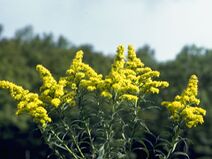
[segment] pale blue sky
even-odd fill
[[[162,60],[173,59],[183,46],[187,44],[193,44],[210,48],[212,47],[212,0],[0,0],[0,22],[4,27],[4,36],[12,36],[17,29],[22,28],[27,25],[32,25],[36,33],[51,32],[57,37],[61,34],[68,38],[71,42],[77,45],[85,43],[92,44],[95,48],[95,50],[102,51],[106,54],[109,53],[114,53],[117,45],[121,43],[127,46],[127,44],[133,44],[137,48],[145,44],[149,44],[156,52],[156,58]]]

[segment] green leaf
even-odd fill
[[[191,159],[190,158],[187,153],[183,152],[175,152],[170,156],[173,157],[178,157],[179,159],[179,156],[183,157],[183,156],[187,158],[187,159]]]

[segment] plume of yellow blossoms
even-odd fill
[[[102,80],[102,76],[101,74],[97,74],[89,65],[82,62],[83,57],[83,53],[82,51],[78,51],[76,54],[75,58],[74,58],[70,67],[66,72],[65,80],[67,81],[66,86],[70,89],[76,92],[78,88],[84,88],[88,90],[88,91],[92,91],[96,90],[98,85]]]
[[[166,101],[162,102],[162,105],[167,107],[169,110],[171,114],[171,119],[178,123],[182,121],[185,122],[185,123],[188,128],[195,127],[199,124],[201,124],[204,122],[203,117],[204,116],[206,115],[206,111],[198,106],[200,102],[200,100],[196,98],[196,97],[198,93],[198,79],[196,75],[192,75],[189,80],[187,87],[183,92],[181,95],[177,95],[174,100],[175,101],[169,102]]]
[[[150,68],[148,67],[144,67],[144,65],[139,58],[136,57],[136,55],[135,51],[131,45],[128,46],[128,56],[126,60],[125,59],[124,52],[124,48],[121,44],[117,49],[117,53],[110,73],[100,85],[100,88],[102,91],[101,95],[107,97],[112,98],[114,94],[117,97],[122,100],[126,100],[136,102],[138,99],[140,95],[148,93],[159,93],[159,88],[166,87],[168,87],[168,82],[164,81],[154,81],[153,78],[158,77],[159,77],[159,73],[158,71],[154,71]]]
[[[10,90],[11,96],[19,102],[18,105],[17,115],[23,112],[27,112],[32,116],[35,121],[45,127],[48,122],[51,122],[51,118],[49,117],[45,108],[46,105],[52,105],[57,108],[59,105],[64,104],[76,105],[76,96],[80,91],[81,89],[85,89],[89,91],[100,91],[101,95],[110,99],[131,101],[136,102],[142,95],[150,93],[159,93],[159,88],[168,87],[168,82],[164,81],[157,81],[153,78],[159,77],[160,73],[157,71],[153,71],[150,67],[145,67],[139,58],[137,58],[134,48],[130,45],[128,47],[128,55],[126,60],[124,54],[124,48],[121,44],[117,49],[117,53],[109,75],[103,80],[101,74],[97,74],[90,66],[82,62],[83,55],[83,51],[78,51],[70,67],[66,72],[65,77],[61,77],[58,82],[55,80],[50,71],[41,65],[37,65],[36,69],[39,73],[43,82],[42,86],[40,87],[41,95],[36,94],[23,89],[23,88],[7,81],[0,81],[0,88],[6,89]],[[195,126],[199,123],[203,123],[203,117],[206,113],[204,109],[197,107],[200,101],[196,98],[197,94],[197,77],[194,75],[190,78],[188,86],[180,96],[176,96],[174,102],[163,102],[162,105],[167,106],[171,113],[171,118],[178,122],[183,120],[189,128]]]
[[[43,84],[40,88],[41,93],[40,98],[47,103],[48,103],[56,107],[58,107],[61,103],[62,97],[64,94],[64,89],[66,82],[62,77],[59,81],[59,82],[56,81],[48,69],[41,65],[37,65],[36,68],[40,75],[42,80],[43,80]]]
[[[105,97],[112,98],[113,94],[119,94],[124,86],[125,80],[124,82],[125,77],[123,73],[122,72],[124,68],[125,61],[124,52],[124,47],[122,46],[118,46],[117,51],[117,53],[113,64],[111,70],[110,74],[100,83],[98,87],[99,87],[101,91],[101,95]]]
[[[29,92],[29,91],[24,89],[20,86],[14,84],[14,83],[6,81],[0,81],[0,88],[7,89],[9,90],[12,97],[13,98],[17,101],[18,101],[17,110],[16,114],[18,115],[24,112],[26,112],[30,114],[36,123],[38,123],[42,125],[42,127],[46,127],[47,122],[51,122],[51,118],[49,117],[45,108],[44,109],[44,104],[39,98],[38,94]]]
[[[7,89],[9,90],[12,97],[19,102],[17,107],[18,107],[16,114],[18,115],[23,112],[27,112],[33,118],[35,122],[41,124],[44,128],[48,122],[51,122],[51,118],[48,116],[47,111],[44,107],[47,105],[51,105],[57,108],[61,104],[67,103],[71,105],[76,105],[75,98],[77,93],[77,89],[82,87],[89,91],[93,91],[97,89],[97,85],[102,81],[102,75],[98,75],[90,66],[82,62],[83,55],[83,51],[78,51],[75,58],[73,60],[72,64],[68,70],[65,77],[61,77],[58,82],[54,78],[48,69],[41,65],[36,65],[36,70],[38,71],[43,82],[42,86],[40,88],[41,93],[40,96],[38,94],[29,92],[29,91],[24,89],[20,86],[18,86],[10,82],[6,81],[0,81],[0,88]]]
[[[135,75],[134,76],[134,77],[130,75],[129,77],[131,77],[134,84],[135,86],[136,84],[139,88],[139,93],[144,93],[142,94],[151,93],[155,94],[154,93],[158,94],[159,92],[159,88],[164,88],[169,86],[169,83],[165,81],[156,81],[153,79],[160,76],[160,72],[156,71],[154,71],[150,68],[149,67],[145,67],[144,65],[139,58],[136,57],[136,53],[134,49],[130,44],[128,47],[128,60],[126,64],[126,68],[133,71]]]

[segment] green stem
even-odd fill
[[[132,142],[135,135],[135,133],[137,128],[137,124],[138,120],[137,122],[138,116],[138,111],[137,100],[134,104],[134,105],[133,109],[134,107],[133,114],[133,120],[132,124],[133,124],[132,130],[131,133],[132,131],[130,138],[128,140],[129,144],[129,148],[131,151],[132,146]]]
[[[106,135],[106,141],[105,146],[106,144],[106,149],[108,152],[108,158],[111,158],[111,143],[112,139],[110,138],[113,138],[113,133],[112,126],[114,119],[114,118],[116,111],[116,103],[117,105],[116,100],[116,95],[115,95],[112,101],[112,113],[108,122],[107,120],[105,123],[105,128],[104,126]]]
[[[82,158],[86,159],[80,148],[78,143],[77,142],[75,138],[75,136],[71,135],[75,145],[76,145],[77,148],[79,152],[82,157]]]
[[[138,111],[137,100],[134,105],[134,120],[136,120]]]
[[[165,159],[169,159],[169,158],[171,155],[175,150],[179,140],[180,128],[178,124],[175,128],[174,135],[174,137],[172,139],[171,148],[168,153],[166,157],[165,158]]]
[[[91,132],[88,125],[90,124],[86,123],[85,124],[87,133],[88,133],[89,138],[91,145],[92,149],[94,152],[93,153],[95,154],[95,147],[91,136]]]
[[[79,146],[79,145],[76,140],[76,139],[71,130],[69,126],[62,120],[63,126],[66,128],[64,129],[68,129],[68,130],[71,134],[71,136],[73,140],[75,145],[76,145],[77,149],[82,157],[83,158],[85,159],[85,157]]]
[[[41,127],[39,127],[40,130],[42,135],[43,135],[45,141],[48,145],[54,152],[56,156],[57,156],[61,159],[64,159],[64,157],[54,148],[53,147],[51,143],[51,141],[50,143],[46,137],[46,135],[44,135],[45,131],[45,129]]]
[[[66,149],[75,159],[79,159],[77,155],[75,155],[75,153],[66,145],[62,139],[60,139],[60,138],[57,134],[56,135],[54,131],[51,131],[51,132],[58,140],[58,141],[62,143],[62,144]]]

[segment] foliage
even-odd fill
[[[197,94],[197,77],[193,74],[189,81],[188,86],[182,94],[176,97],[174,102],[163,102],[163,105],[167,106],[171,113],[171,117],[174,121],[173,126],[174,131],[169,134],[171,139],[156,135],[150,131],[141,114],[144,109],[146,97],[150,94],[158,94],[160,89],[169,86],[168,82],[155,80],[161,73],[145,66],[136,55],[134,48],[129,45],[127,59],[125,59],[123,46],[118,47],[116,56],[110,72],[105,78],[101,74],[97,74],[91,67],[82,61],[83,55],[83,51],[78,51],[70,67],[64,76],[60,77],[59,80],[55,80],[50,71],[41,65],[37,65],[37,69],[43,82],[40,88],[40,93],[33,93],[11,82],[5,81],[0,81],[0,88],[8,89],[11,95],[18,103],[17,110],[17,114],[25,112],[30,115],[37,124],[46,142],[59,158],[68,158],[72,157],[76,159],[82,158],[95,158],[99,159],[104,158],[154,158],[167,159],[182,156],[189,158],[186,149],[180,149],[181,147],[186,148],[187,144],[184,138],[179,136],[185,125],[189,128],[203,123],[203,116],[205,116],[205,110],[196,106],[200,101],[196,98]],[[154,141],[148,139],[149,134]],[[184,147],[179,143],[184,142]]]
[[[70,60],[73,59],[75,52],[80,49],[85,52],[84,61],[94,68],[99,73],[105,75],[109,73],[109,69],[112,62],[112,57],[104,55],[100,52],[96,52],[91,45],[86,45],[76,46],[72,44],[65,38],[61,36],[61,40],[57,39],[50,34],[43,34],[41,35],[35,34],[32,29],[32,37],[24,41],[16,36],[9,38],[4,38],[4,32],[1,32],[0,37],[0,79],[8,80],[19,84],[35,92],[40,85],[39,79],[35,70],[34,67],[39,63],[50,69],[55,76],[55,79],[58,79],[70,64]],[[162,99],[173,99],[176,94],[180,94],[180,92],[185,86],[186,81],[192,73],[196,74],[199,78],[199,88],[200,86],[199,96],[201,99],[201,105],[207,109],[207,114],[205,120],[204,126],[200,126],[186,131],[183,134],[191,139],[189,151],[191,158],[200,158],[208,159],[212,157],[212,142],[211,138],[212,130],[211,124],[212,118],[212,109],[211,104],[212,102],[210,96],[212,92],[212,76],[211,72],[212,64],[212,50],[191,45],[193,46],[185,46],[174,60],[165,62],[159,62],[154,59],[154,51],[149,47],[145,46],[137,50],[137,56],[143,60],[146,65],[161,71],[161,79],[165,79],[169,82],[170,86],[168,89],[164,89],[159,95],[155,96],[150,95],[146,97],[145,105],[154,108],[155,103],[160,103]],[[21,116],[17,118],[14,114],[16,108],[14,107],[15,103],[9,98],[6,92],[0,90],[0,150],[0,158],[24,158],[25,151],[31,151],[31,158],[36,159],[46,158],[48,152],[41,145],[41,141],[39,135],[32,135],[35,131],[30,132],[29,130],[36,130],[34,124],[31,123],[27,116]],[[141,112],[143,118],[145,118],[147,124],[151,124],[151,130],[157,135],[159,131],[166,135],[166,132],[161,130],[168,125],[167,116],[167,112],[163,106],[159,109],[145,109],[145,113]],[[9,147],[11,149],[15,145],[20,145],[15,148],[14,153],[9,153]],[[4,156],[4,154],[14,155],[12,157]],[[153,122],[155,121],[160,121],[160,124]],[[24,27],[22,30],[28,31]],[[26,32],[22,35],[26,37],[24,34],[29,34]],[[0,30],[3,31],[1,24]],[[152,142],[156,141],[151,138]],[[150,101],[158,101],[154,103]]]
[[[180,89],[184,86],[180,85],[185,82],[187,77],[192,73],[195,73],[199,78],[199,84],[200,90],[199,94],[201,99],[202,106],[203,104],[207,110],[207,115],[206,115],[204,127],[201,126],[192,130],[187,132],[186,135],[192,139],[192,153],[194,158],[201,158],[208,159],[212,157],[212,142],[211,138],[212,130],[211,124],[212,119],[211,112],[211,105],[212,101],[210,97],[211,93],[211,86],[212,76],[211,72],[212,64],[210,61],[212,60],[212,51],[208,49],[203,48],[194,45],[190,46],[185,46],[178,55],[175,60],[166,62],[159,65],[159,70],[161,70],[161,77],[168,80],[170,82],[170,86],[169,93],[164,92],[164,96],[168,98],[174,98],[174,92],[177,92],[176,88]]]
[[[86,52],[84,59],[86,61],[97,70],[105,74],[112,61],[110,57],[104,56],[99,52],[95,52],[91,46],[87,45],[82,45],[78,47],[71,45],[67,48],[63,48],[59,39],[56,41],[53,40],[53,37],[47,34],[43,35],[34,35],[34,32],[32,40],[23,41],[19,38],[15,37],[11,38],[0,37],[0,79],[8,80],[22,85],[26,88],[32,90],[36,90],[40,84],[39,80],[39,76],[37,76],[37,73],[34,68],[37,63],[43,64],[52,70],[57,79],[63,71],[65,71],[74,55],[74,52],[79,49],[85,50]],[[34,150],[37,150],[36,155],[31,155],[31,159],[37,159],[46,158],[48,151],[42,147],[46,147],[43,143],[39,136],[30,139],[25,136],[29,135],[29,130],[36,130],[32,132],[37,132],[35,126],[30,122],[29,118],[25,115],[18,118],[14,115],[16,110],[15,103],[8,97],[7,93],[0,90],[0,134],[0,145],[2,145],[0,151],[0,158],[13,158],[19,156],[18,158],[24,158],[25,151],[29,151],[33,154]],[[13,145],[19,145],[13,153],[9,153],[9,148],[14,147]],[[12,140],[13,141],[18,144],[13,144]],[[11,155],[13,157],[6,157]],[[100,66],[106,66],[104,67],[98,67]],[[97,60],[92,60],[95,58]]]

